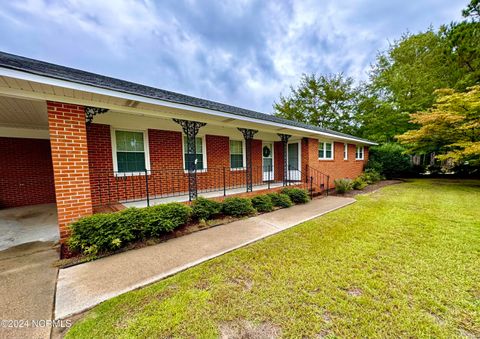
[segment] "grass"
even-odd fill
[[[66,334],[69,338],[185,337],[206,338],[231,335],[302,337],[434,337],[443,338],[480,336],[480,181],[415,180],[407,183],[386,187],[376,193],[357,197],[357,203],[200,265],[140,290],[127,293],[103,303],[93,309]]]

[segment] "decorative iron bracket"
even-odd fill
[[[246,188],[247,192],[251,192],[253,189],[253,185],[252,162],[252,142],[254,135],[258,132],[257,130],[242,128],[238,128],[238,129],[243,135],[245,140],[246,160]]]
[[[290,140],[291,135],[278,133],[278,135],[280,138],[283,144],[284,142],[285,144],[288,143],[289,138]]]
[[[287,185],[288,177],[288,157],[287,150],[288,140],[290,139],[291,135],[278,133],[278,135],[282,141],[283,157],[283,184],[285,186]]]
[[[254,135],[259,131],[257,130],[242,128],[238,128],[238,129],[243,135],[245,139],[245,140],[252,139],[253,139]]]
[[[191,201],[197,199],[197,188],[196,165],[196,144],[195,139],[198,132],[200,128],[207,124],[201,122],[178,119],[173,119],[174,122],[179,124],[182,128],[184,132],[187,137],[187,160],[186,162],[188,175],[189,193],[189,200]]]
[[[108,110],[108,109],[93,107],[89,106],[85,106],[84,109],[86,121],[87,124],[91,124],[95,115],[103,114],[109,111]]]
[[[181,126],[185,134],[189,137],[193,135],[194,138],[197,135],[200,128],[206,125],[206,123],[199,122],[180,119],[175,119],[174,117],[173,121]]]

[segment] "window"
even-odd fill
[[[318,157],[320,159],[333,159],[333,144],[330,142],[319,142]]]
[[[346,142],[344,145],[344,160],[348,160],[348,145]]]
[[[234,140],[230,140],[230,165],[231,169],[237,169],[242,168],[244,167],[243,158],[243,143],[242,141]]]
[[[184,145],[183,149],[184,153],[184,158],[185,170],[189,169],[189,165],[193,160],[193,163],[196,163],[196,168],[197,170],[201,170],[205,169],[204,159],[203,154],[204,154],[203,147],[203,140],[200,136],[195,138],[196,146],[196,153],[192,160],[189,160],[187,152],[188,152],[187,142],[187,138],[185,135],[183,139],[184,141]]]
[[[116,165],[115,171],[116,170],[123,173],[130,172],[143,172],[147,167],[147,158],[144,132],[115,130],[114,133],[115,142],[113,143],[115,147]]]
[[[356,149],[356,160],[363,160],[364,158],[364,146],[357,146]]]

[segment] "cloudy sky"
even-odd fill
[[[310,1],[224,0],[219,1],[195,0],[148,1],[120,0],[68,0],[62,1],[44,0],[2,1],[0,8],[0,50],[200,97],[268,113],[272,113],[272,104],[281,93],[288,93],[290,84],[296,84],[302,73],[332,73],[343,72],[357,79],[366,79],[366,74],[378,51],[383,50],[405,31],[416,32],[461,18],[460,11],[466,6],[467,0],[325,0]]]

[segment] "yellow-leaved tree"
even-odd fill
[[[442,89],[436,91],[437,98],[433,106],[428,110],[410,114],[411,122],[419,126],[418,129],[408,131],[396,138],[407,147],[410,153],[417,154],[435,153],[438,160],[451,160],[457,165],[480,166],[480,86],[469,87],[466,92],[458,92],[452,89]]]

